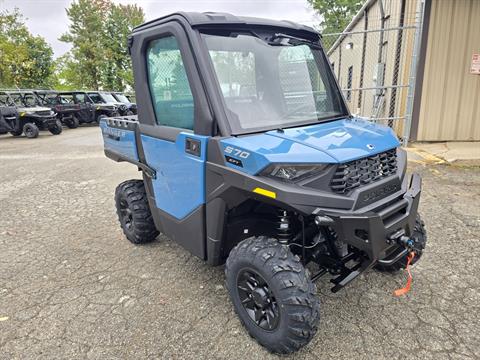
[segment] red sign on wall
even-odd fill
[[[475,74],[480,75],[480,54],[473,54],[472,57],[472,59],[470,71],[471,74]]]

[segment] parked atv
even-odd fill
[[[93,92],[88,92],[88,95],[93,102],[97,106],[101,106],[115,109],[114,110],[114,113],[107,116],[102,116],[96,120],[100,121],[100,118],[119,115],[121,116],[126,115],[127,111],[127,107],[124,103],[119,103],[111,94],[111,93],[99,91]]]
[[[124,104],[126,107],[126,112],[125,110],[123,114],[120,115],[136,115],[137,113],[137,107],[136,103],[132,103],[123,93],[119,92],[112,92],[111,94],[116,100],[119,104]]]
[[[5,102],[10,106],[15,106],[19,115],[19,127],[10,133],[15,136],[20,136],[23,132],[27,138],[36,138],[41,130],[47,130],[54,135],[59,135],[62,131],[62,124],[56,117],[56,113],[49,108],[45,107],[41,107],[36,96],[32,91],[13,90],[11,91],[0,91],[1,102]]]
[[[20,124],[18,113],[14,106],[7,106],[7,103],[2,103],[0,98],[0,134],[6,134],[10,132],[16,135],[19,131],[22,132],[22,128]]]
[[[48,107],[57,113],[57,118],[65,125],[69,128],[73,129],[79,127],[80,121],[78,115],[80,111],[80,105],[69,101],[59,95],[58,92],[51,90],[34,90],[34,92],[37,96],[42,106]]]
[[[134,244],[149,243],[162,233],[211,265],[224,264],[227,287],[236,312],[250,335],[273,353],[291,353],[306,345],[317,332],[320,310],[314,281],[323,275],[331,274],[332,292],[339,291],[365,271],[375,268],[381,271],[396,271],[420,260],[427,241],[424,224],[417,212],[421,193],[420,175],[406,176],[407,157],[392,129],[351,115],[333,74],[318,34],[314,29],[287,21],[275,21],[211,13],[176,13],[137,27],[129,37],[139,114],[138,119],[113,118],[100,121],[106,156],[116,161],[130,162],[142,171],[142,180],[128,180],[117,186],[115,197],[118,218],[126,238]]]
[[[106,117],[117,116],[118,114],[116,106],[113,104],[105,104],[101,103],[97,104],[93,101],[87,93],[83,91],[62,91],[57,94],[61,99],[62,102],[66,102],[71,103],[78,105],[80,109],[76,116],[79,121],[79,124],[86,123],[98,123],[102,118]]]

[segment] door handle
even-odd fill
[[[195,156],[200,157],[201,153],[201,142],[198,140],[192,138],[188,138],[188,136],[185,141],[185,151],[190,154]]]

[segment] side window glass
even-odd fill
[[[177,41],[173,36],[158,39],[150,42],[147,52],[147,62],[149,85],[155,112],[157,123],[160,125],[193,130],[194,116],[194,104],[192,94],[183,62]]]
[[[85,95],[83,94],[76,94],[74,95],[75,99],[75,103],[84,103],[85,101]]]

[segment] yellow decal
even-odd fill
[[[27,113],[23,112],[21,114],[20,112],[20,117],[26,116],[24,115]]]
[[[253,192],[259,194],[275,199],[276,197],[276,193],[272,191],[271,191],[261,188],[258,187],[254,189]]]

